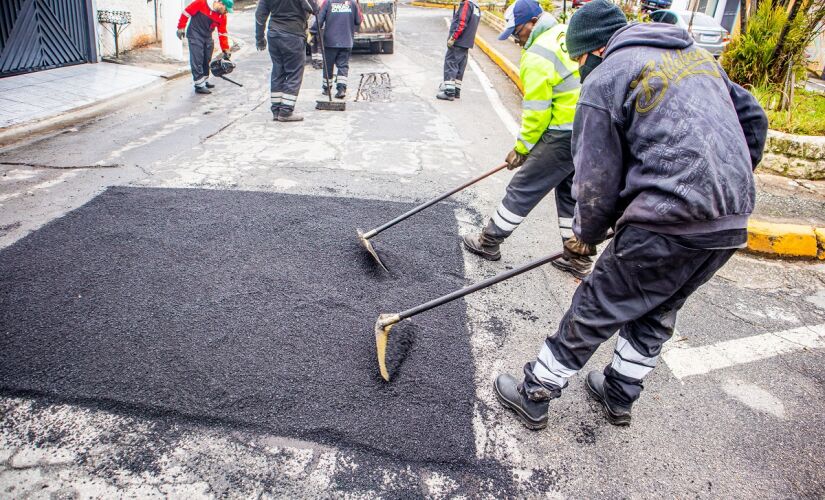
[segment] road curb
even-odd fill
[[[748,226],[748,243],[747,248],[749,252],[780,257],[788,257],[825,260],[825,227],[821,228],[807,225],[776,223],[751,219]],[[523,88],[517,66],[507,59],[484,39],[477,35],[475,42],[478,46],[518,87],[523,94]]]
[[[414,7],[433,8],[451,9],[455,7],[456,4],[438,3],[422,1],[414,1],[409,3],[409,5]]]

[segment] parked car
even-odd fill
[[[642,12],[650,12],[663,9],[669,9],[672,5],[672,0],[642,0],[640,5]]]
[[[658,10],[650,14],[651,21],[677,25],[689,32],[697,45],[705,49],[718,59],[725,47],[730,41],[730,35],[714,18],[704,13],[688,11]]]

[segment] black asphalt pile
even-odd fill
[[[396,326],[390,336],[392,383],[381,381],[375,360],[374,323],[380,312],[397,312],[465,285],[452,207],[437,205],[375,238],[374,243],[393,274],[380,272],[357,240],[356,227],[371,228],[412,207],[405,203],[219,190],[111,188],[82,207],[53,222],[0,252],[0,389],[6,393],[25,393],[106,406],[140,414],[175,416],[220,425],[249,427],[413,462],[471,463],[475,458],[472,418],[474,396],[473,367],[463,301],[456,301]]]

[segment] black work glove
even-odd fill
[[[185,30],[183,29],[179,29],[176,31],[176,35],[181,41],[185,36]]]
[[[266,40],[264,39],[260,39],[256,41],[256,47],[258,51],[262,51],[266,49],[267,47]]]
[[[585,257],[595,256],[597,252],[596,245],[591,244],[580,241],[576,236],[567,239],[564,243],[563,257],[568,260],[576,260]]]
[[[514,150],[512,150],[507,156],[505,160],[508,166],[507,167],[510,171],[518,168],[527,160],[527,155],[524,155]]]
[[[231,52],[229,51],[223,51],[223,59],[226,60],[230,60],[231,56]]]

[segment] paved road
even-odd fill
[[[550,426],[544,432],[528,432],[496,403],[489,386],[499,371],[518,372],[558,322],[577,284],[572,278],[548,267],[467,298],[474,366],[455,366],[473,373],[477,399],[472,423],[479,468],[470,471],[441,464],[383,460],[351,449],[237,429],[138,417],[133,414],[7,395],[0,398],[0,495],[161,496],[448,496],[655,497],[821,497],[825,495],[824,388],[825,265],[785,263],[739,255],[685,307],[667,355],[649,379],[629,429],[611,428],[586,396],[580,376],[551,408]],[[392,82],[392,102],[350,102],[345,114],[312,111],[321,81],[318,71],[308,71],[298,107],[308,115],[304,124],[274,124],[267,109],[268,61],[263,53],[246,53],[235,75],[245,88],[222,84],[210,98],[194,96],[187,81],[175,81],[156,94],[140,96],[126,109],[45,139],[0,153],[0,248],[85,203],[110,185],[238,189],[404,201],[422,200],[496,164],[511,145],[519,98],[514,86],[475,50],[461,102],[447,103],[432,99],[439,81],[446,32],[445,11],[401,7],[396,55],[358,55],[352,62],[352,73],[388,72]],[[558,248],[552,203],[543,203],[508,243],[502,261],[488,264],[465,256],[465,275],[474,281]],[[507,179],[506,173],[456,197],[462,208],[455,212],[462,232],[471,232],[497,202]],[[252,43],[250,12],[237,15],[233,31]],[[596,354],[586,369],[597,369],[610,361],[610,343]]]

